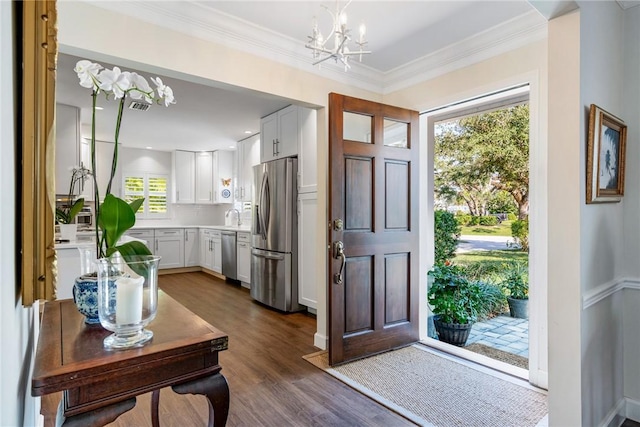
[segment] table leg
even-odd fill
[[[102,427],[116,420],[119,416],[135,407],[136,403],[136,397],[127,400],[73,416],[69,417],[64,417],[63,410],[64,404],[61,400],[58,410],[56,422],[56,427]]]
[[[158,416],[159,405],[160,389],[152,391],[151,411],[152,427],[159,427],[159,414]]]
[[[207,397],[209,405],[209,418],[208,427],[224,427],[227,420],[229,408],[229,388],[225,377],[220,372],[213,375],[195,380],[172,386],[172,389],[179,394],[201,394]]]

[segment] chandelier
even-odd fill
[[[349,0],[344,7],[339,8],[339,0],[336,0],[335,14],[329,8],[323,5],[321,6],[331,15],[333,22],[333,27],[326,40],[319,30],[316,18],[314,16],[312,36],[308,36],[309,42],[304,46],[312,50],[313,58],[317,60],[312,65],[317,65],[329,59],[334,59],[336,63],[339,61],[343,64],[346,72],[350,67],[349,62],[349,58],[353,56],[359,56],[359,61],[362,62],[362,55],[371,53],[371,51],[363,50],[363,48],[367,43],[364,39],[366,28],[364,23],[359,26],[359,38],[355,42],[359,49],[355,51],[350,51],[348,44],[352,40],[350,34],[351,30],[347,28],[347,16],[345,10],[353,0]],[[332,40],[332,46],[328,45]]]

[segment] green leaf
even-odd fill
[[[84,198],[79,198],[81,199],[76,200],[72,206],[71,207],[68,214],[70,222],[73,218],[77,217],[76,216],[82,209],[84,206]]]
[[[122,235],[135,224],[135,213],[130,205],[123,200],[114,196],[111,194],[107,194],[104,201],[101,206],[98,226],[102,229],[106,239],[106,245],[107,249],[114,247]]]
[[[108,249],[107,256],[111,256],[114,252],[119,252],[131,269],[132,269],[138,274],[147,278],[147,265],[144,263],[138,263],[134,261],[140,261],[140,255],[153,255],[146,245],[138,241],[131,241]]]
[[[145,199],[144,198],[140,198],[135,200],[134,200],[129,204],[132,209],[134,213],[136,213],[142,205]]]
[[[55,214],[56,220],[61,224],[67,224],[69,223],[69,219],[67,213],[61,209],[57,208]]]

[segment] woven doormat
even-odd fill
[[[414,345],[332,368],[328,366],[327,352],[319,352],[303,357],[309,362],[394,411],[419,425],[443,427],[458,426],[517,427],[534,426],[547,414],[547,398],[545,394],[523,382],[495,376],[431,351],[424,346]]]
[[[465,347],[464,348],[473,352],[484,355],[493,359],[507,363],[524,369],[528,369],[528,359],[525,357],[517,355],[490,347],[489,346],[477,343],[473,343]]]

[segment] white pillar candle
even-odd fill
[[[138,323],[142,320],[143,290],[144,277],[138,277],[136,278],[121,278],[116,281],[116,323],[120,325]]]

